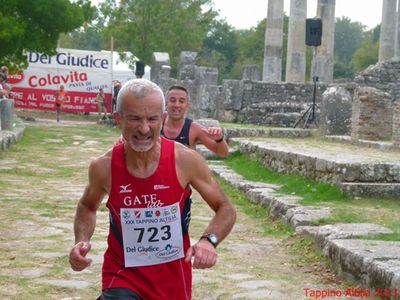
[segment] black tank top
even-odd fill
[[[189,144],[189,133],[192,120],[188,118],[185,118],[185,121],[181,131],[178,136],[174,139],[169,137],[165,135],[164,130],[164,122],[163,122],[161,130],[161,136],[171,140],[175,140],[175,141],[185,145],[187,146],[191,146]]]

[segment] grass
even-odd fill
[[[227,183],[222,180],[219,180],[220,183],[229,199],[232,201],[235,206],[239,208],[253,219],[257,220],[257,224],[262,228],[264,234],[276,237],[285,238],[289,237],[293,234],[293,230],[287,225],[279,221],[274,221],[269,218],[269,214],[268,210],[257,205],[249,202],[246,198],[245,194],[238,190],[233,188]]]
[[[308,179],[303,176],[295,174],[282,174],[268,169],[262,166],[257,162],[239,153],[234,153],[227,158],[224,162],[234,170],[248,180],[272,183],[282,186],[277,190],[283,194],[291,194],[301,196],[303,199],[300,204],[314,205],[321,202],[330,201],[347,201],[351,200],[335,187],[329,184],[321,183]]]
[[[308,179],[303,176],[296,174],[284,174],[272,171],[262,166],[257,162],[239,153],[235,153],[227,158],[224,163],[241,175],[247,180],[263,182],[276,184],[280,186],[278,193],[296,195],[304,199],[298,202],[303,205],[324,206],[330,208],[332,213],[330,217],[312,223],[312,225],[320,225],[338,223],[375,223],[386,227],[392,230],[394,234],[376,236],[375,239],[385,240],[400,241],[400,201],[395,199],[359,198],[354,199],[346,196],[335,186]]]
[[[277,238],[282,241],[282,246],[286,247],[291,256],[289,263],[300,268],[306,268],[310,270],[306,272],[314,272],[321,275],[322,281],[328,282],[334,282],[340,286],[345,287],[353,286],[350,282],[340,280],[331,272],[331,263],[321,250],[316,249],[313,241],[309,239],[296,234],[292,228],[280,220],[273,220],[269,217],[269,213],[268,209],[259,206],[248,201],[245,194],[241,191],[230,186],[228,183],[221,179],[218,180],[228,197],[236,207],[247,215],[261,227],[263,235]]]

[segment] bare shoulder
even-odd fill
[[[101,155],[97,157],[91,161],[91,165],[96,165],[102,166],[100,165],[106,164],[111,162],[112,153],[112,149],[110,149]]]
[[[177,164],[181,163],[185,165],[191,165],[199,161],[203,161],[204,159],[199,153],[191,148],[177,142],[175,142],[175,152],[176,160]]]
[[[195,121],[193,121],[190,130],[193,135],[194,139],[196,143],[199,142],[204,144],[205,143],[207,139],[209,139],[207,132],[207,128],[199,123],[198,123]]]
[[[195,131],[198,134],[205,130],[207,128],[205,127],[199,123],[195,121],[193,121],[191,125],[191,130]]]
[[[90,165],[89,166],[89,179],[92,184],[100,185],[109,187],[108,186],[109,181],[110,183],[111,175],[111,164],[112,150],[109,150],[109,151],[91,161]]]
[[[96,158],[91,161],[90,166],[92,166],[96,168],[100,168],[107,167],[107,165],[111,163],[111,155],[107,155],[107,153],[104,153],[104,154]]]

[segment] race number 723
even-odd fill
[[[135,229],[133,230],[138,232],[138,235],[137,242],[140,243],[143,241],[143,238],[147,239],[148,242],[157,242],[161,240],[165,241],[170,239],[171,237],[171,229],[169,225],[165,225],[159,228],[157,227],[137,228],[133,228]]]

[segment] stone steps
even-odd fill
[[[13,125],[11,129],[9,130],[0,130],[0,151],[4,151],[9,149],[12,145],[16,143],[21,139],[23,135],[25,130],[25,126],[23,122],[18,118],[15,116],[13,120]]]
[[[300,117],[302,114],[299,112],[288,112],[284,113],[280,112],[276,111],[278,112],[262,112],[262,116],[260,111],[258,118],[259,119],[261,124],[265,124],[267,126],[285,127],[288,128],[293,127],[293,126]]]
[[[399,160],[391,163],[385,162],[377,162],[363,159],[362,154],[362,150],[357,156],[339,152],[336,156],[321,149],[301,149],[297,148],[289,149],[286,145],[280,146],[259,138],[253,140],[252,137],[266,137],[299,138],[310,137],[315,133],[315,129],[283,128],[228,128],[224,130],[227,140],[232,144],[237,144],[238,151],[251,156],[262,164],[271,169],[276,171],[290,173],[296,172],[316,180],[336,185],[347,195],[353,197],[363,196],[368,197],[400,198],[400,152],[399,155]],[[203,146],[199,144],[198,151],[205,157],[209,159],[216,156]],[[383,151],[388,148],[377,148]],[[236,151],[231,147],[230,152]]]
[[[316,150],[306,146],[301,146],[288,143],[287,144],[261,138],[254,139],[238,138],[231,138],[230,141],[237,144],[240,152],[249,156],[270,169],[283,173],[297,173],[309,178],[338,186],[342,191],[350,196],[365,196],[399,198],[400,192],[400,165],[399,160],[387,161],[377,161],[373,158],[364,156],[362,151],[354,153],[346,153],[345,149],[338,148],[337,152],[319,147]]]
[[[352,197],[375,197],[392,198],[396,198],[400,199],[400,183],[396,183],[390,182],[392,183],[370,182],[340,182],[340,188],[343,193]]]
[[[400,294],[394,292],[400,290],[400,242],[395,241],[361,240],[354,238],[370,238],[379,234],[389,234],[393,231],[379,225],[366,223],[358,224],[333,224],[318,226],[310,226],[312,222],[328,217],[330,213],[329,209],[322,207],[302,206],[297,202],[302,198],[279,194],[275,191],[280,187],[276,185],[245,180],[242,176],[217,161],[210,161],[210,170],[234,187],[244,192],[249,201],[269,210],[270,216],[275,219],[280,219],[291,226],[298,234],[312,238],[317,248],[322,249],[326,257],[331,260],[333,269],[338,276],[360,285],[365,292],[370,292],[372,297],[377,289],[393,293],[386,299],[400,300]]]

